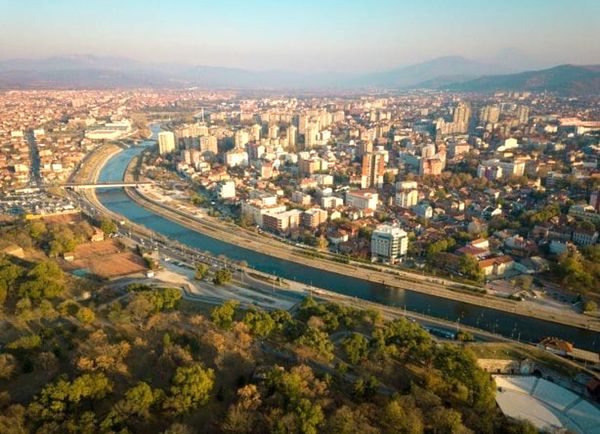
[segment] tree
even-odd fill
[[[205,369],[201,364],[197,363],[190,366],[177,368],[176,372],[172,379],[172,385],[170,389],[170,394],[166,400],[164,405],[165,409],[171,411],[177,415],[181,415],[208,403],[214,384],[215,375],[213,369]]]
[[[484,281],[484,273],[479,267],[477,259],[472,255],[468,254],[460,256],[458,267],[458,271],[467,277],[475,281],[480,282]]]
[[[105,419],[102,424],[102,429],[109,430],[116,425],[125,422],[132,417],[148,418],[150,408],[158,401],[162,398],[162,391],[159,389],[153,390],[147,383],[142,381],[127,391],[122,399],[115,404]]]
[[[261,310],[249,310],[244,317],[243,321],[248,327],[252,333],[260,337],[265,337],[269,335],[275,328],[277,324],[276,323],[269,313]]]
[[[220,306],[213,308],[210,315],[213,322],[219,327],[223,329],[230,329],[233,323],[233,319],[235,314],[236,308],[239,304],[239,302],[232,300],[228,300]]]
[[[28,350],[38,348],[41,346],[42,340],[40,336],[36,334],[31,334],[29,335],[23,336],[10,343],[6,345],[7,348],[12,349],[23,349]]]
[[[522,289],[527,291],[530,290],[533,282],[533,277],[529,275],[521,275],[517,276],[516,281],[517,286],[521,287]]]
[[[46,385],[39,394],[29,406],[29,413],[34,420],[43,421],[55,421],[60,422],[72,414],[73,410],[84,400],[98,400],[103,398],[112,391],[113,385],[103,373],[95,373],[93,374],[84,374],[71,382],[65,377],[61,377],[58,381]]]
[[[209,266],[203,263],[199,263],[196,265],[196,269],[194,278],[197,280],[202,280],[207,275],[209,270]]]
[[[21,296],[27,297],[33,300],[38,300],[42,298],[53,298],[59,295],[64,289],[64,275],[62,271],[54,261],[44,261],[39,263],[27,273],[27,280],[20,285],[19,292]]]
[[[217,270],[213,279],[213,283],[217,285],[224,285],[229,283],[232,279],[232,274],[230,270],[225,268],[224,268]]]
[[[196,431],[187,425],[180,423],[175,422],[167,429],[160,434],[196,434]]]
[[[39,241],[47,232],[47,228],[44,222],[42,221],[33,221],[29,226],[29,233],[32,238]]]
[[[18,367],[16,359],[13,355],[5,353],[0,355],[0,379],[9,380],[16,371]]]
[[[255,432],[255,423],[257,414],[257,410],[260,406],[262,402],[260,393],[255,384],[249,384],[237,390],[238,402],[234,405],[230,406],[223,424],[224,431],[234,433],[250,433]]]
[[[93,310],[89,308],[85,307],[83,307],[78,310],[76,317],[77,319],[84,324],[89,324],[93,322],[95,318],[95,314]]]
[[[377,434],[382,432],[370,424],[367,418],[359,411],[354,411],[349,407],[344,405],[335,411],[327,421],[323,431],[332,434]]]
[[[344,349],[349,360],[353,364],[357,364],[361,360],[367,357],[368,354],[369,344],[368,340],[361,334],[357,333],[352,333],[352,335],[348,337],[342,342],[342,346]]]
[[[319,250],[323,250],[327,249],[328,244],[327,238],[326,238],[322,235],[316,239],[316,246]]]
[[[111,219],[107,217],[103,217],[101,220],[100,224],[100,228],[106,235],[110,235],[116,232],[117,230],[117,226],[115,222]]]
[[[586,313],[592,313],[596,312],[598,307],[596,302],[592,300],[587,300],[583,305],[583,311]]]
[[[299,337],[296,341],[297,345],[305,346],[313,349],[328,360],[333,359],[333,344],[326,333],[316,328],[308,327],[302,336]]]
[[[303,397],[294,408],[297,417],[300,434],[318,434],[318,428],[324,421],[324,414],[319,404],[313,402]]]
[[[385,428],[386,434],[421,434],[424,430],[424,426],[421,413],[415,406],[412,400],[401,397],[390,401],[385,407],[383,411],[382,423]]]

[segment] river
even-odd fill
[[[258,270],[351,296],[383,304],[401,307],[418,312],[472,326],[509,337],[529,342],[537,342],[542,338],[548,336],[556,336],[572,342],[579,348],[597,351],[600,344],[600,334],[590,331],[477,306],[420,293],[387,287],[379,284],[316,269],[299,264],[279,259],[217,240],[191,230],[151,212],[133,202],[124,192],[122,188],[98,190],[97,197],[106,208],[169,238],[203,251],[208,251],[215,255],[224,255],[235,260],[244,260],[252,267]],[[99,174],[99,182],[121,181],[130,160],[141,152],[145,147],[154,145],[156,141],[148,140],[138,146],[127,149],[114,156],[108,161]],[[153,130],[155,137],[158,131],[155,126]]]

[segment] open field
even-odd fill
[[[64,268],[71,271],[81,269],[85,269],[91,274],[107,279],[111,279],[117,277],[142,272],[144,272],[147,268],[142,258],[123,248],[117,240],[110,239],[98,242],[91,242],[79,245],[73,253],[75,258],[72,262],[62,261]]]

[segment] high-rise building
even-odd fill
[[[287,137],[288,147],[291,149],[295,149],[297,141],[297,128],[293,125],[290,124],[287,129],[286,135]]]
[[[176,149],[175,138],[175,133],[168,131],[161,131],[158,135],[158,149],[160,155],[164,155],[172,152]]]
[[[493,123],[497,123],[499,119],[501,111],[500,106],[496,105],[491,105],[481,108],[479,119],[481,124]]]
[[[249,135],[247,131],[243,130],[239,130],[235,132],[234,141],[235,147],[243,148],[249,141]]]
[[[310,149],[314,147],[318,144],[319,130],[317,124],[311,122],[306,128],[305,136],[305,140],[304,149]]]
[[[523,105],[519,105],[517,109],[517,117],[518,119],[520,124],[527,124],[529,119],[529,114],[530,110],[528,106]]]
[[[216,155],[218,152],[218,142],[216,137],[214,136],[204,136],[199,138],[199,145],[200,151],[201,153],[210,152]]]
[[[369,152],[362,157],[362,171],[361,173],[363,180],[361,188],[380,187],[383,185],[383,178],[385,171],[385,154],[381,152]]]
[[[279,136],[279,126],[274,124],[272,124],[271,126],[270,124],[268,131],[268,135],[270,139],[277,139]]]
[[[357,155],[360,159],[361,158],[368,153],[372,152],[373,150],[373,142],[369,140],[363,140],[358,143],[357,150]]]
[[[456,132],[463,133],[468,131],[469,121],[471,113],[470,106],[463,102],[460,102],[454,110],[453,115],[453,122],[456,126]]]
[[[373,231],[371,239],[371,256],[373,260],[380,260],[391,263],[395,263],[399,259],[407,254],[408,248],[408,237],[407,233],[396,225],[380,225]]]
[[[423,146],[421,150],[421,157],[424,158],[431,158],[435,156],[436,152],[436,148],[435,144],[430,144]]]
[[[470,108],[467,103],[461,102],[460,102],[454,110],[453,115],[453,122],[458,123],[468,123],[470,116],[470,112],[471,112]]]
[[[254,124],[251,128],[251,137],[253,141],[258,142],[259,142],[261,137],[262,129],[261,125],[257,124]]]

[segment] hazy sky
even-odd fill
[[[491,58],[500,50],[513,46],[535,57],[539,63],[600,63],[600,0],[319,0],[168,0],[0,0],[0,58],[32,58],[78,54],[121,56],[150,61],[173,61],[198,64],[232,66],[257,69],[342,70],[363,71],[390,68],[439,56],[457,54],[472,58]]]

